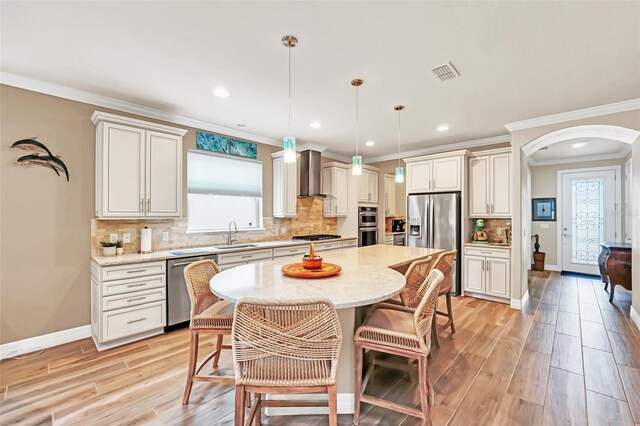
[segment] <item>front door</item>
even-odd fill
[[[606,241],[616,241],[619,234],[620,221],[618,207],[620,188],[616,188],[616,170],[612,168],[604,168],[599,170],[574,172],[568,170],[562,173],[562,188],[560,212],[560,237],[562,241],[562,271],[598,275],[598,256],[600,252],[600,243]]]

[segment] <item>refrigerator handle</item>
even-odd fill
[[[435,248],[434,246],[435,242],[435,238],[434,215],[434,200],[430,198],[429,207],[429,211],[428,215],[429,219],[429,239],[428,243],[430,248]]]

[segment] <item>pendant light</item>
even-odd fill
[[[291,135],[291,107],[292,103],[291,98],[291,49],[297,45],[298,40],[295,36],[287,35],[282,38],[283,45],[288,48],[288,134]],[[296,147],[296,139],[292,136],[287,136],[283,138],[284,156],[284,163],[295,163],[297,158]]]
[[[356,149],[355,154],[352,158],[352,174],[358,176],[362,174],[362,156],[359,155],[359,137],[358,133],[359,121],[359,110],[358,93],[358,89],[363,83],[363,79],[353,79],[350,84],[355,87],[356,93]]]
[[[400,112],[406,107],[402,105],[398,105],[394,107],[394,110],[398,112],[398,165],[395,170],[395,182],[400,183],[404,182],[404,169],[401,165],[400,161],[401,145],[401,129]]]

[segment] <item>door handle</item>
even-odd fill
[[[489,205],[487,202],[485,212],[488,213],[489,213]]]
[[[191,264],[193,262],[179,262],[181,263],[176,263],[171,265],[172,268],[175,267],[187,265]]]
[[[140,213],[144,213],[143,203],[144,201],[141,197],[140,202],[140,206],[139,211]]]
[[[494,213],[494,207],[493,203],[491,203],[491,207],[490,212],[493,213]]]

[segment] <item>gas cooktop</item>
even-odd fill
[[[327,240],[341,238],[341,236],[339,235],[323,234],[314,234],[316,235],[311,235],[293,236],[292,238],[293,240],[314,241]]]

